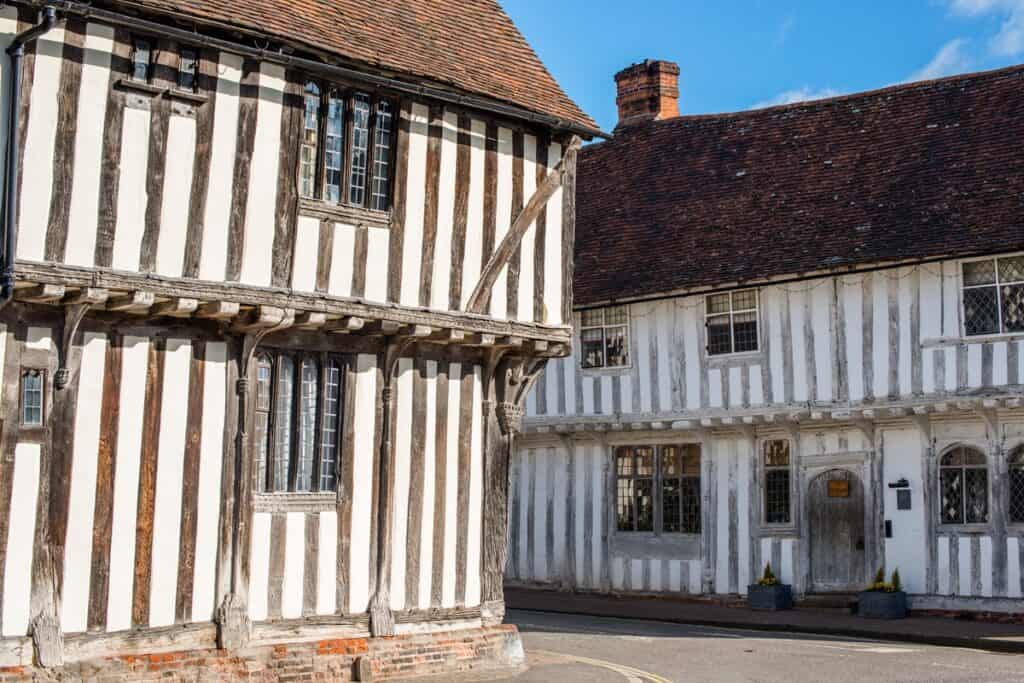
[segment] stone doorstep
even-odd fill
[[[933,612],[920,615],[912,612],[908,619],[889,621],[867,619],[834,611],[798,610],[766,613],[747,610],[744,601],[727,599],[721,601],[655,596],[626,596],[516,588],[506,588],[506,609],[561,613],[655,621],[730,629],[851,637],[861,639],[968,648],[1005,653],[1024,654],[1024,626],[962,619],[952,612],[940,616]]]

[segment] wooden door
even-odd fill
[[[864,491],[860,479],[849,470],[835,469],[820,475],[811,482],[807,498],[810,540],[811,590],[817,592],[854,591],[862,590],[866,582]]]

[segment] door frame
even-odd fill
[[[846,469],[859,478],[864,491],[865,575],[870,580],[879,566],[878,562],[884,555],[883,513],[880,507],[881,463],[875,451],[855,451],[831,454],[804,456],[799,463],[799,484],[803,509],[800,516],[800,549],[798,555],[797,593],[805,594],[812,589],[810,536],[809,491],[811,482],[820,475],[835,469]]]

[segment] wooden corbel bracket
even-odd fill
[[[72,344],[81,323],[85,316],[92,307],[106,302],[109,297],[108,290],[87,288],[80,291],[68,299],[64,312],[64,323],[60,349],[59,366],[54,376],[54,385],[57,390],[63,390],[68,384],[70,379],[69,362]]]

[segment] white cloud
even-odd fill
[[[926,80],[964,72],[970,69],[972,61],[966,50],[967,41],[961,37],[947,42],[936,54],[929,63],[911,75],[907,80],[911,81]],[[987,0],[961,0],[963,1],[982,2]]]
[[[749,108],[756,109],[822,99],[838,96],[842,94],[840,91],[830,88],[826,88],[815,90],[806,86],[801,88],[785,91],[769,99],[756,103]]]
[[[995,55],[1003,57],[1009,57],[1024,53],[1024,0],[949,0],[951,10],[956,14],[969,17],[977,17],[993,14],[999,15],[1003,20],[998,33],[989,39],[989,50]]]

